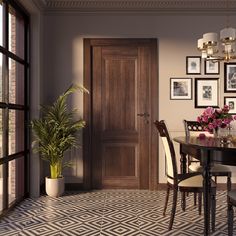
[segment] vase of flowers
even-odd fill
[[[236,120],[236,116],[231,116],[233,115],[229,114],[229,107],[226,105],[224,105],[224,107],[219,109],[211,107],[207,107],[199,117],[197,117],[197,121],[201,124],[204,130],[215,134],[213,135],[218,136],[218,131],[221,129],[226,129],[230,130],[230,123],[234,120]]]

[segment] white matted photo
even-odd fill
[[[187,56],[186,59],[186,74],[201,74],[201,57],[199,56]]]
[[[219,61],[214,62],[212,61],[205,60],[205,74],[219,74],[220,72],[220,65]]]
[[[236,114],[236,97],[224,97],[224,104],[229,106],[229,113],[232,114]]]
[[[219,78],[196,78],[195,81],[195,108],[204,108],[210,106],[215,107],[219,107]]]
[[[235,93],[236,91],[236,63],[225,63],[224,66],[224,92],[228,92]]]
[[[191,100],[192,98],[192,78],[170,78],[170,99],[173,100]]]

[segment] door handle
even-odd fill
[[[144,117],[146,117],[144,118],[151,116],[149,114],[145,112],[146,113],[138,113],[137,116]]]
[[[138,113],[137,116],[143,117],[145,119],[145,123],[148,124],[149,124],[148,116],[149,117],[150,116],[149,113],[145,112],[143,113]]]

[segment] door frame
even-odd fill
[[[83,97],[83,118],[87,124],[83,130],[83,189],[91,189],[92,185],[92,151],[91,151],[93,139],[92,138],[92,129],[93,103],[92,105],[93,87],[91,70],[92,62],[92,46],[111,46],[116,44],[118,45],[129,46],[127,45],[147,46],[152,47],[151,54],[151,81],[149,85],[150,87],[150,107],[150,137],[149,146],[150,150],[149,173],[149,190],[156,190],[159,182],[158,177],[158,159],[158,137],[154,123],[153,125],[154,120],[158,119],[159,96],[158,93],[158,75],[157,54],[158,56],[157,48],[158,40],[154,38],[147,38],[149,39],[141,38],[97,38],[84,38],[83,44],[84,54],[84,80],[83,85],[90,91],[89,95],[85,94]]]

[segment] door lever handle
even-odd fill
[[[146,113],[138,113],[137,116],[143,117],[145,121],[146,124],[149,124],[149,120],[148,117],[150,116],[149,113],[145,112]]]
[[[137,116],[144,117],[146,117],[144,118],[151,116],[149,114],[145,112],[146,113],[138,113]]]

